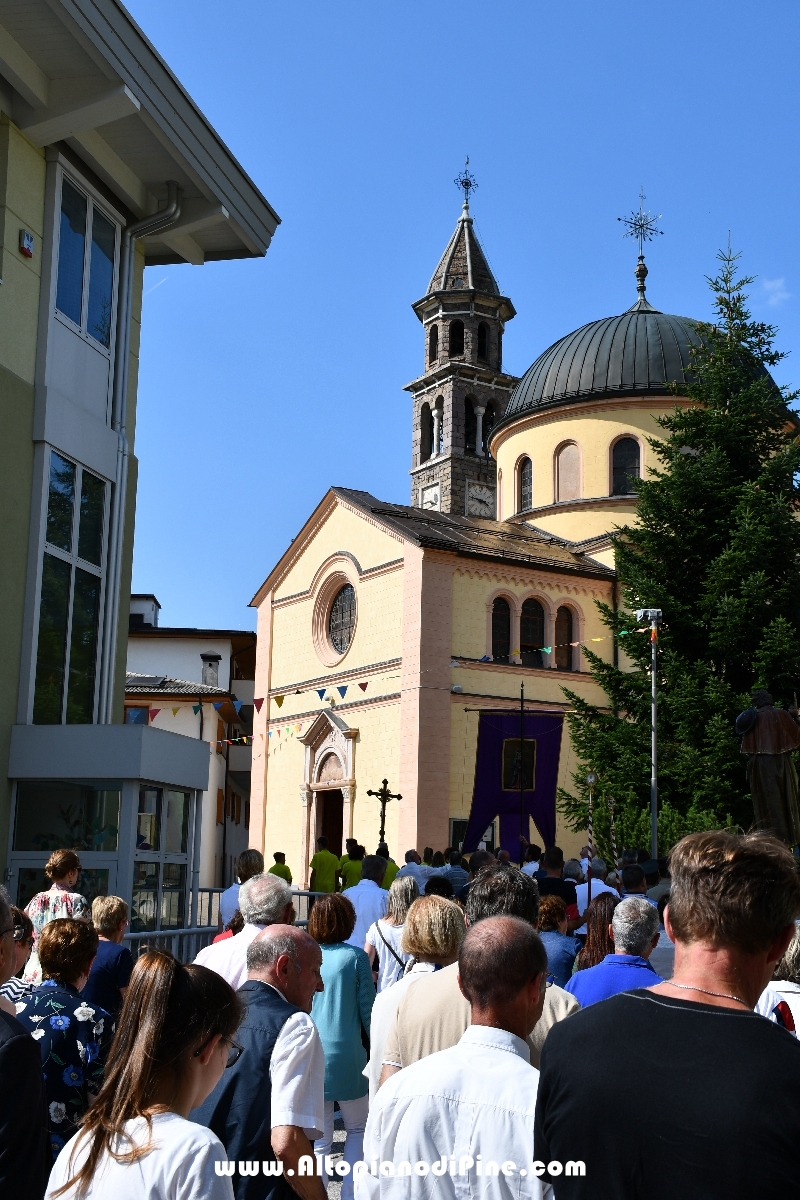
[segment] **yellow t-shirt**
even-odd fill
[[[387,868],[381,885],[383,889],[388,891],[399,870],[399,867],[393,860],[389,859],[387,863]]]
[[[275,863],[269,870],[269,872],[286,880],[290,885],[292,882],[292,875],[289,867],[285,864]]]
[[[362,860],[352,860],[346,855],[340,866],[340,873],[342,877],[342,891],[357,884],[361,880]]]
[[[331,893],[336,891],[336,873],[340,865],[340,861],[330,850],[324,849],[315,853],[310,863],[311,870],[315,872],[313,891]]]

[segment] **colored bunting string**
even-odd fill
[[[315,690],[320,700],[324,700],[329,690],[328,687],[301,690],[296,688],[291,694],[296,695],[302,695]],[[288,693],[273,694],[271,698],[280,710]],[[335,689],[341,699],[345,698],[350,685],[336,685]],[[253,699],[256,711],[260,713],[265,697]],[[370,680],[358,682],[357,686],[362,692],[366,692]],[[331,701],[335,702],[335,697],[330,696]]]

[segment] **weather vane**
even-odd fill
[[[469,157],[467,157],[463,171],[455,178],[454,182],[456,186],[463,190],[464,194],[464,205],[469,208],[469,202],[470,192],[479,187],[473,175],[468,171],[469,161]]]
[[[638,213],[633,211],[630,216],[617,218],[626,228],[623,237],[635,238],[639,244],[639,251],[638,262],[634,273],[637,280],[638,305],[646,309],[650,308],[645,297],[645,281],[649,271],[644,263],[643,242],[652,240],[656,235],[663,235],[663,231],[657,228],[657,223],[661,218],[661,214],[653,215],[644,210],[645,193],[640,187],[640,203]]]
[[[639,243],[639,256],[643,257],[643,245],[645,241],[650,241],[657,235],[663,235],[663,231],[657,228],[656,222],[661,219],[661,214],[653,215],[645,211],[643,205],[646,198],[642,188],[640,188],[640,204],[638,213],[633,211],[630,217],[622,217],[616,218],[626,226],[626,231],[623,236],[637,239]]]

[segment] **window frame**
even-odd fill
[[[84,180],[61,166],[58,175],[55,192],[53,232],[51,316],[113,362],[115,348],[121,236],[123,220],[110,204],[102,199]],[[65,179],[73,188],[84,196],[87,202],[86,229],[84,241],[83,275],[81,299],[81,323],[77,324],[57,306],[58,278],[61,243],[61,211],[63,187]],[[108,348],[88,331],[88,312],[91,266],[92,231],[95,208],[114,228],[114,253],[111,288],[111,306],[109,340]]]
[[[525,454],[519,460],[517,465],[516,512],[519,514],[529,512],[533,509],[533,464],[530,455]],[[526,463],[530,469],[530,503],[526,505],[524,502],[523,491],[523,473]]]
[[[106,596],[108,539],[111,493],[109,481],[53,445],[47,444],[45,448],[45,466],[43,483],[42,532],[36,595],[35,633],[33,644],[29,720],[34,723],[41,614],[41,597],[45,554],[69,565],[70,575],[60,716],[58,724],[66,724],[67,708],[69,696],[69,677],[72,643],[76,573],[79,569],[99,579],[99,590],[94,669],[95,676],[92,703],[91,724],[96,723],[98,700],[98,686]],[[71,533],[71,549],[67,551],[47,540],[47,523],[49,507],[52,454],[57,455],[74,467],[74,491]],[[79,551],[81,505],[80,501],[84,470],[102,483],[104,491],[99,565],[81,557]]]
[[[608,491],[609,496],[625,498],[635,498],[638,494],[638,490],[621,493],[616,492],[614,488],[614,476],[615,472],[614,461],[615,450],[619,443],[625,440],[630,440],[636,443],[638,447],[638,474],[636,478],[641,480],[644,463],[644,448],[642,440],[638,435],[630,431],[626,431],[615,437],[609,446],[609,468]]]

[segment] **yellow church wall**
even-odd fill
[[[328,557],[340,551],[345,551],[356,560],[363,572],[403,556],[403,543],[337,501],[323,522],[315,531],[275,588],[274,596],[276,601],[301,593],[311,588],[317,572]]]

